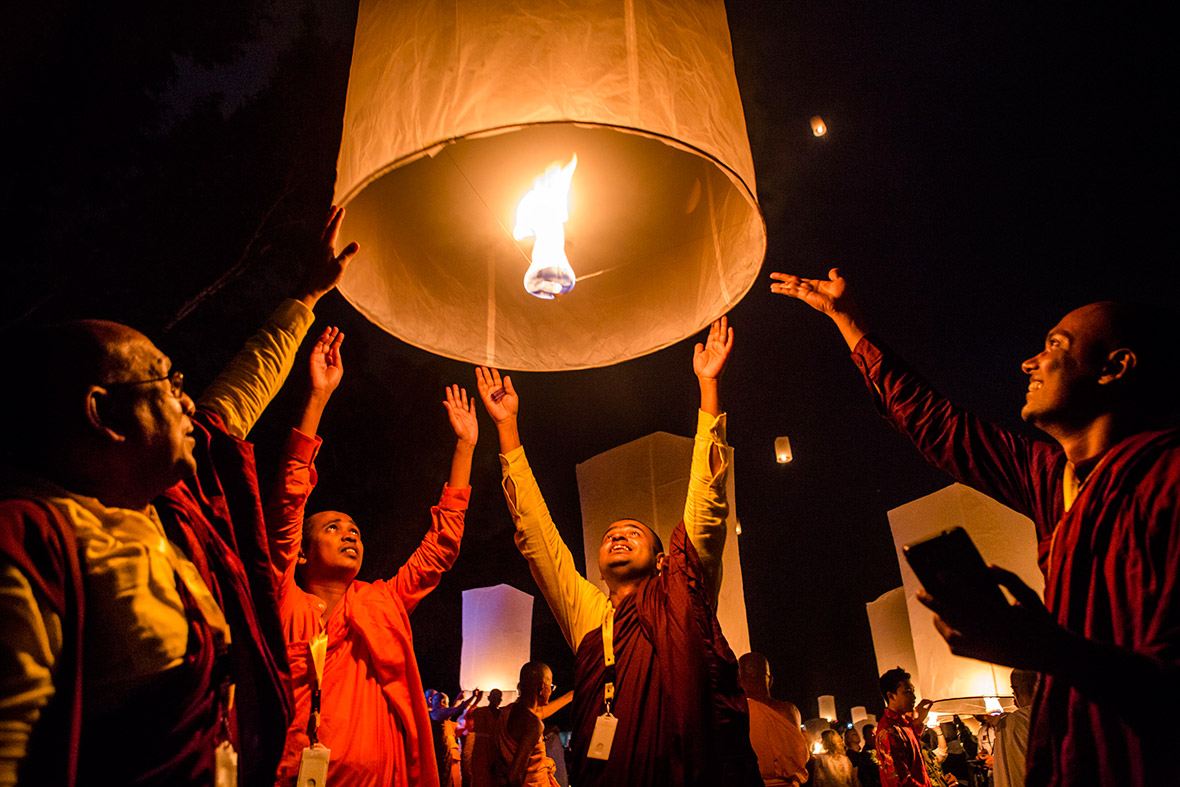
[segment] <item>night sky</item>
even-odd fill
[[[1014,430],[1026,383],[1019,366],[1063,312],[1094,299],[1121,297],[1176,307],[1174,49],[1162,20],[1121,3],[1075,4],[1060,10],[1024,4],[728,2],[734,53],[770,244],[761,279],[729,316],[738,338],[722,387],[732,446],[751,643],[771,660],[776,693],[814,717],[817,694],[834,693],[842,718],[854,704],[881,713],[865,603],[901,583],[885,512],[948,484],[877,416],[835,327],[803,305],[769,293],[766,274],[777,269],[816,277],[839,265],[872,327],[952,399]],[[144,2],[99,9],[50,2],[6,20],[3,53],[5,287],[0,292],[3,326],[82,315],[117,319],[145,330],[169,353],[195,390],[206,384],[292,287],[331,198],[355,11],[348,3]],[[321,302],[316,323],[343,327],[346,376],[321,425],[320,487],[311,504],[353,513],[367,539],[364,579],[392,574],[419,541],[448,470],[452,439],[441,402],[445,383],[475,387],[472,367],[419,351],[376,329],[334,293]],[[575,463],[656,430],[691,435],[698,396],[690,365],[693,338],[650,356],[599,370],[513,376],[522,398],[521,436],[564,537],[582,559]],[[495,428],[483,412],[464,547],[455,567],[412,617],[424,684],[453,692],[458,683],[461,590],[504,582],[535,594],[500,492]],[[252,435],[265,476],[301,401],[305,366],[302,354],[291,380]],[[552,664],[557,684],[571,685],[573,659],[543,601],[535,603],[533,655]],[[796,460],[786,467],[774,463],[773,439],[790,435]],[[807,120],[818,113],[828,123],[829,135],[815,139]],[[5,385],[20,380],[19,366],[8,366]]]

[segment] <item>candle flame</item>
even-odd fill
[[[1000,715],[1003,713],[1003,709],[997,697],[986,696],[984,699],[986,711],[990,715]]]
[[[523,279],[526,291],[538,298],[549,299],[572,290],[576,282],[576,277],[565,253],[564,223],[569,220],[568,199],[570,185],[577,162],[576,153],[565,167],[555,163],[535,180],[533,189],[524,196],[518,205],[513,237],[518,241],[528,237],[535,237],[531,264]]]

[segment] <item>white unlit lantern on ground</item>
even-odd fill
[[[463,634],[460,671],[460,685],[463,690],[482,689],[485,693],[497,687],[510,698],[515,697],[520,666],[530,660],[533,599],[531,595],[506,584],[494,586],[465,590],[462,594],[462,630]]]
[[[348,209],[340,237],[362,245],[338,289],[369,320],[407,342],[443,356],[512,369],[555,370],[605,366],[649,353],[696,333],[739,301],[756,279],[767,246],[722,0],[553,3],[548,0],[397,0],[363,0],[359,7],[334,200]],[[515,233],[517,207],[552,164],[565,165],[577,155],[560,236]],[[541,244],[566,257],[566,267],[543,264],[529,272]]]

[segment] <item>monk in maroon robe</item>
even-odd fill
[[[732,347],[733,334],[724,317],[712,324],[707,341],[696,345],[692,364],[700,386],[701,400],[684,518],[672,533],[668,553],[654,530],[634,519],[617,520],[608,527],[599,549],[599,567],[609,594],[579,575],[548,511],[524,453],[517,428],[518,396],[509,377],[481,368],[478,372],[478,391],[499,433],[505,495],[516,526],[516,542],[576,656],[572,779],[581,787],[609,787],[673,785],[762,785],[755,756],[750,744],[747,702],[738,682],[736,659],[721,632],[715,613],[728,503],[725,496],[726,473],[725,416],[720,407],[718,380]],[[611,746],[596,747],[595,730],[615,723]]]
[[[243,785],[271,784],[291,712],[289,679],[271,574],[252,446],[244,438],[284,380],[320,297],[335,287],[356,245],[337,255],[334,246],[343,211],[334,208],[319,251],[292,299],[283,304],[194,405],[172,363],[145,335],[118,323],[90,320],[33,330],[22,345],[22,377],[3,388],[6,421],[0,500],[0,780],[22,784],[213,785],[228,776]]]
[[[977,604],[965,610],[923,595],[953,653],[1044,673],[1033,705],[1028,756],[1027,785],[1180,785],[1180,761],[1172,754],[1169,729],[1158,721],[1158,709],[1174,707],[1180,691],[1180,431],[1153,428],[1176,402],[1159,331],[1144,312],[1109,302],[1090,304],[1069,313],[1048,333],[1043,350],[1021,364],[1030,381],[1021,417],[1053,438],[1052,442],[1033,440],[990,425],[952,405],[867,331],[837,269],[824,281],[776,273],[772,291],[800,299],[834,319],[880,410],[893,425],[909,436],[930,463],[1031,518],[1038,530],[1040,563],[1046,578],[1045,603],[1013,574],[993,567],[997,580],[1017,599],[1014,605]]]

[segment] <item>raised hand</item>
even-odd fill
[[[800,300],[829,317],[836,323],[850,349],[853,349],[866,332],[858,309],[838,268],[831,268],[827,280],[802,278],[794,275],[775,272],[769,275],[777,282],[771,284],[771,291]]]
[[[474,401],[469,399],[466,390],[456,385],[452,385],[446,388],[446,399],[443,403],[447,411],[452,427],[459,442],[473,446],[477,443],[478,435],[478,423],[475,412]]]
[[[845,279],[840,275],[838,268],[831,268],[828,275],[828,280],[818,279],[808,279],[793,275],[775,272],[770,274],[771,279],[776,279],[780,283],[772,283],[771,291],[778,294],[783,294],[803,301],[813,308],[830,316],[846,310],[844,300],[847,287]]]
[[[359,245],[354,242],[350,243],[338,255],[335,250],[338,239],[340,225],[345,214],[344,208],[332,205],[319,244],[308,266],[295,297],[312,309],[322,296],[337,286],[349,262],[359,249]]]
[[[325,396],[330,396],[338,386],[343,376],[343,367],[340,349],[345,336],[337,327],[329,326],[323,332],[312,349],[309,360],[310,386],[313,392],[317,392]]]
[[[733,329],[728,327],[727,317],[723,316],[711,324],[708,336],[705,343],[697,343],[694,348],[693,363],[693,370],[698,378],[706,380],[715,380],[721,376],[733,345]]]
[[[477,389],[488,413],[497,424],[516,419],[519,407],[519,398],[512,384],[510,377],[506,375],[502,378],[498,370],[485,367],[477,367],[476,371],[477,381]]]

